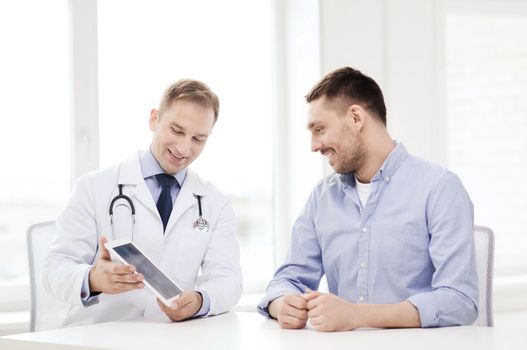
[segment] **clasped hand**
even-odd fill
[[[270,304],[269,310],[272,316],[276,318],[282,328],[291,329],[300,329],[305,327],[308,319],[315,330],[320,331],[336,331],[351,330],[359,327],[354,310],[355,305],[332,294],[311,291],[303,295],[289,294],[276,299]]]

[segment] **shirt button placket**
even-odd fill
[[[370,237],[368,228],[364,225],[361,230],[362,234],[359,238],[359,253],[358,260],[359,264],[358,273],[358,281],[359,302],[363,302],[366,300],[367,290],[368,273],[367,264],[369,253],[369,241]]]

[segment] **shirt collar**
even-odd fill
[[[381,179],[388,180],[394,175],[407,156],[408,152],[402,143],[398,141],[395,141],[396,145],[395,147],[388,156],[379,170],[372,178],[371,182],[375,182],[381,180]],[[355,177],[353,173],[348,174],[344,174],[340,175],[340,179],[342,183],[355,187]]]
[[[407,157],[408,153],[406,149],[401,142],[396,141],[396,146],[389,155],[379,170],[374,176],[372,180],[373,181],[382,179],[386,180],[392,177],[396,172],[405,159]]]
[[[159,163],[154,156],[150,148],[148,150],[144,152],[140,157],[139,161],[140,161],[141,172],[144,179],[166,172],[162,168]],[[169,174],[177,180],[181,188],[185,180],[187,172],[187,167],[173,174]]]

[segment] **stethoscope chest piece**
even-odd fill
[[[209,225],[207,221],[202,216],[201,198],[202,196],[201,195],[193,194],[196,199],[197,199],[198,203],[199,214],[198,218],[194,223],[194,230],[197,232],[208,232],[209,228]]]
[[[198,232],[207,232],[209,228],[208,222],[204,219],[205,218],[200,217],[195,221],[194,226],[194,230]]]

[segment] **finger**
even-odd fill
[[[284,328],[302,328],[306,325],[307,319],[299,319],[291,316],[285,315],[281,317],[280,316],[279,321],[282,326],[287,326]]]
[[[128,273],[126,274],[112,274],[110,279],[114,282],[127,283],[133,283],[142,282],[144,279],[142,274],[136,273]]]
[[[307,317],[310,319],[312,319],[320,316],[321,313],[319,308],[315,307],[311,309],[307,312]]]
[[[285,304],[298,309],[301,310],[305,310],[306,308],[306,303],[305,299],[301,296],[297,295],[291,295],[284,299]]]
[[[172,306],[168,307],[158,299],[157,302],[161,310],[173,321],[181,321],[188,318],[192,317],[195,313],[191,307],[190,307],[192,303],[190,303],[176,310],[172,309]]]
[[[182,310],[192,304],[192,300],[180,300],[181,298],[176,299],[178,300],[173,301],[170,307],[171,309],[175,311]]]
[[[144,285],[142,282],[134,283],[121,283],[117,282],[119,283],[113,283],[111,289],[114,294],[120,293],[137,289],[140,289],[144,287]]]
[[[310,316],[309,318],[311,325],[316,326],[318,326],[322,324],[322,317],[318,316],[312,317]]]
[[[196,310],[196,305],[192,302],[182,306],[177,310],[173,310],[172,315],[175,317],[179,319],[185,319],[193,316],[198,310]]]
[[[293,307],[287,307],[289,308],[284,308],[283,313],[284,315],[288,315],[296,318],[303,319],[307,319],[307,312],[305,309],[301,310],[298,309]]]
[[[330,326],[328,323],[328,319],[322,315],[318,315],[316,316],[311,318],[310,316],[309,321],[312,327],[317,331],[330,331]]]
[[[185,307],[187,305],[195,300],[195,291],[185,291],[172,303],[171,308],[174,310]]]
[[[171,308],[167,306],[159,299],[157,299],[157,301],[158,305],[163,312],[167,313],[171,312]]]
[[[101,236],[99,240],[99,259],[107,260],[110,261],[111,259],[110,253],[108,249],[105,247],[105,243],[109,241],[108,240],[105,236]]]
[[[125,265],[121,264],[111,263],[112,264],[108,266],[108,272],[112,274],[121,274],[119,275],[131,274],[135,272],[136,270],[134,266],[126,264]]]
[[[303,294],[302,296],[304,299],[305,300],[309,302],[309,301],[314,299],[324,294],[322,293],[317,291],[311,292],[307,294]]]
[[[308,311],[316,309],[322,302],[322,298],[318,297],[319,298],[315,298],[307,302],[306,308]]]

